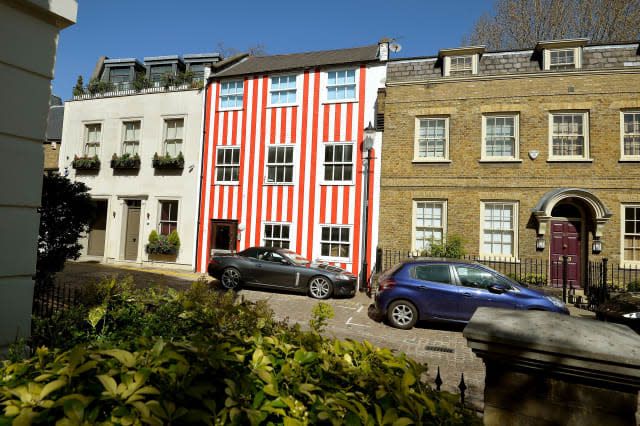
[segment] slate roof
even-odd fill
[[[333,65],[368,62],[377,60],[377,56],[378,44],[368,46],[342,49],[267,56],[257,57],[249,57],[242,61],[214,75],[214,77],[224,77],[298,69],[310,68],[327,65]]]
[[[57,106],[51,106],[49,111],[46,131],[45,135],[46,141],[60,141],[62,133],[64,110],[64,106],[60,105],[61,106],[55,105]]]

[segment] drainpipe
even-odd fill
[[[202,200],[203,177],[204,173],[204,161],[205,163],[204,153],[205,147],[207,142],[205,138],[206,132],[206,121],[208,104],[207,103],[207,93],[213,81],[213,77],[208,77],[205,85],[204,96],[204,111],[202,127],[202,145],[199,188],[198,195],[198,207],[197,211],[198,219],[196,229],[196,238],[194,266],[194,272],[198,272],[197,270],[199,251],[199,229],[202,219],[200,215]]]

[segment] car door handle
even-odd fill
[[[463,296],[466,297],[472,297],[474,296],[470,293],[463,293]]]
[[[422,286],[418,286],[418,289],[424,290],[428,290],[429,288],[428,286],[420,285]]]

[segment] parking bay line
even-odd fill
[[[349,325],[363,327],[370,327],[370,325],[365,325],[353,323],[351,322],[352,318],[353,317],[348,317],[350,318],[346,321],[345,325]]]

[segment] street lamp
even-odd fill
[[[367,154],[365,158],[364,169],[365,182],[364,189],[364,202],[363,206],[364,224],[362,233],[363,237],[362,267],[360,291],[367,291],[368,272],[369,273],[368,267],[367,254],[369,237],[368,230],[369,202],[370,161],[375,158],[370,155],[375,141],[376,130],[372,125],[370,121],[368,125],[364,130],[363,150],[366,150]]]

